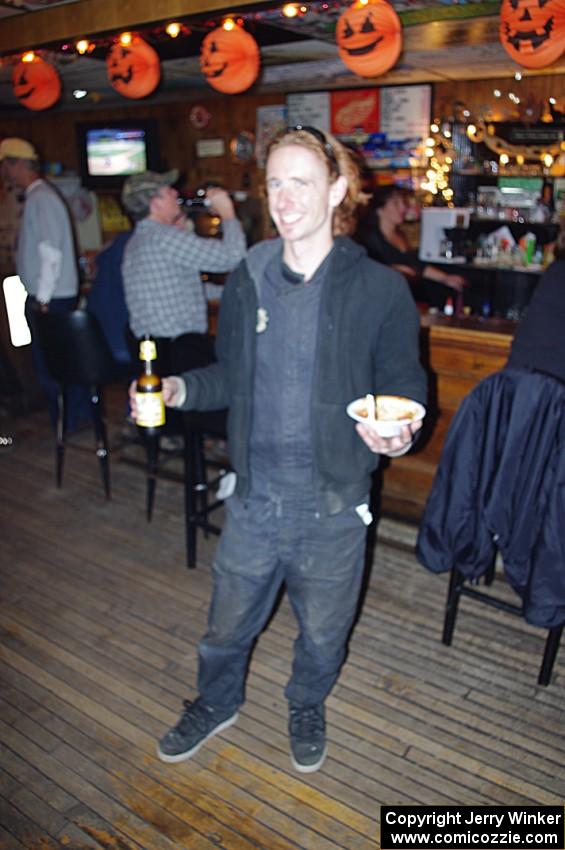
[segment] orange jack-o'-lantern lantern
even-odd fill
[[[370,77],[381,75],[394,66],[400,53],[402,45],[402,32],[401,23],[396,13],[386,0],[375,0],[363,5],[358,0],[350,8],[341,14],[336,26],[336,39],[340,56],[345,65],[359,76]]]
[[[528,68],[541,68],[549,65],[558,59],[565,50],[565,0],[503,0],[500,13],[500,40],[507,53],[519,64]]]
[[[233,94],[243,92],[253,84],[259,74],[260,56],[259,49],[256,41],[250,34],[240,27],[236,26],[231,30],[226,30],[221,27],[215,29],[206,36],[202,43],[200,57],[200,67],[208,83],[217,90],[224,93]]]
[[[110,83],[121,95],[135,99],[147,96],[155,89],[160,79],[160,61],[157,52],[141,38],[135,38],[127,45],[117,43],[112,46],[106,58],[107,73]]]
[[[21,104],[32,110],[42,110],[53,106],[59,98],[61,93],[61,83],[59,75],[55,67],[45,61],[38,56],[34,56],[32,61],[21,61],[14,66],[12,77],[13,91]]]

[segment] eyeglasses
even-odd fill
[[[317,128],[312,126],[298,124],[294,126],[286,128],[286,132],[296,132],[301,131],[310,135],[320,143],[336,173],[340,175],[340,169],[333,147],[323,132]]]

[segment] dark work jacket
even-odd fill
[[[525,314],[517,328],[508,362],[509,367],[543,371],[565,381],[565,259],[554,261],[544,272],[535,289]]]
[[[370,451],[358,435],[345,409],[349,402],[368,393],[399,394],[426,404],[426,375],[419,361],[419,315],[404,278],[396,272],[370,260],[364,249],[345,237],[338,237],[336,241],[322,290],[313,375],[304,375],[310,386],[314,486],[320,510],[327,514],[335,514],[365,498],[371,486],[371,473],[378,467],[379,456]],[[187,389],[187,399],[183,409],[206,410],[228,407],[228,436],[230,459],[238,477],[238,493],[244,497],[250,489],[249,441],[253,412],[253,393],[257,332],[269,332],[258,319],[264,270],[274,256],[282,257],[282,240],[272,239],[255,245],[226,283],[220,309],[216,347],[217,364],[183,374]]]
[[[497,549],[501,552],[508,580],[522,599],[525,618],[534,625],[551,628],[565,623],[565,407],[565,385],[550,376],[523,370],[505,369],[484,379],[465,398],[451,424],[419,530],[416,553],[421,563],[433,572],[442,572],[456,567],[469,579],[479,578],[490,565]]]

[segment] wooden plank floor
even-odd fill
[[[0,451],[1,509],[0,790],[0,848],[56,848],[235,850],[366,850],[379,847],[380,804],[561,804],[565,796],[565,739],[562,732],[565,697],[565,649],[560,652],[551,686],[542,689],[535,684],[545,635],[516,618],[463,600],[454,645],[446,649],[439,640],[447,577],[431,575],[417,564],[411,550],[415,531],[391,521],[381,521],[370,584],[346,665],[328,704],[330,754],[321,772],[305,777],[294,773],[289,763],[283,690],[288,674],[295,628],[286,600],[260,639],[252,661],[245,704],[238,723],[201,750],[193,760],[177,766],[164,765],[155,757],[155,741],[176,718],[183,698],[195,696],[195,643],[204,630],[210,589],[210,563],[217,539],[200,540],[198,569],[186,570],[181,486],[160,480],[153,523],[144,522],[144,472],[113,455],[113,501],[105,503],[88,432],[79,436],[80,448],[68,451],[63,489],[54,487],[52,440],[42,412],[11,424],[0,420],[0,431],[13,435],[13,449]]]

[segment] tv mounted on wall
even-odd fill
[[[159,170],[159,157],[156,121],[150,119],[136,120],[96,122],[85,122],[77,124],[77,137],[80,173],[84,185],[91,189],[119,189],[127,176],[147,170]]]

